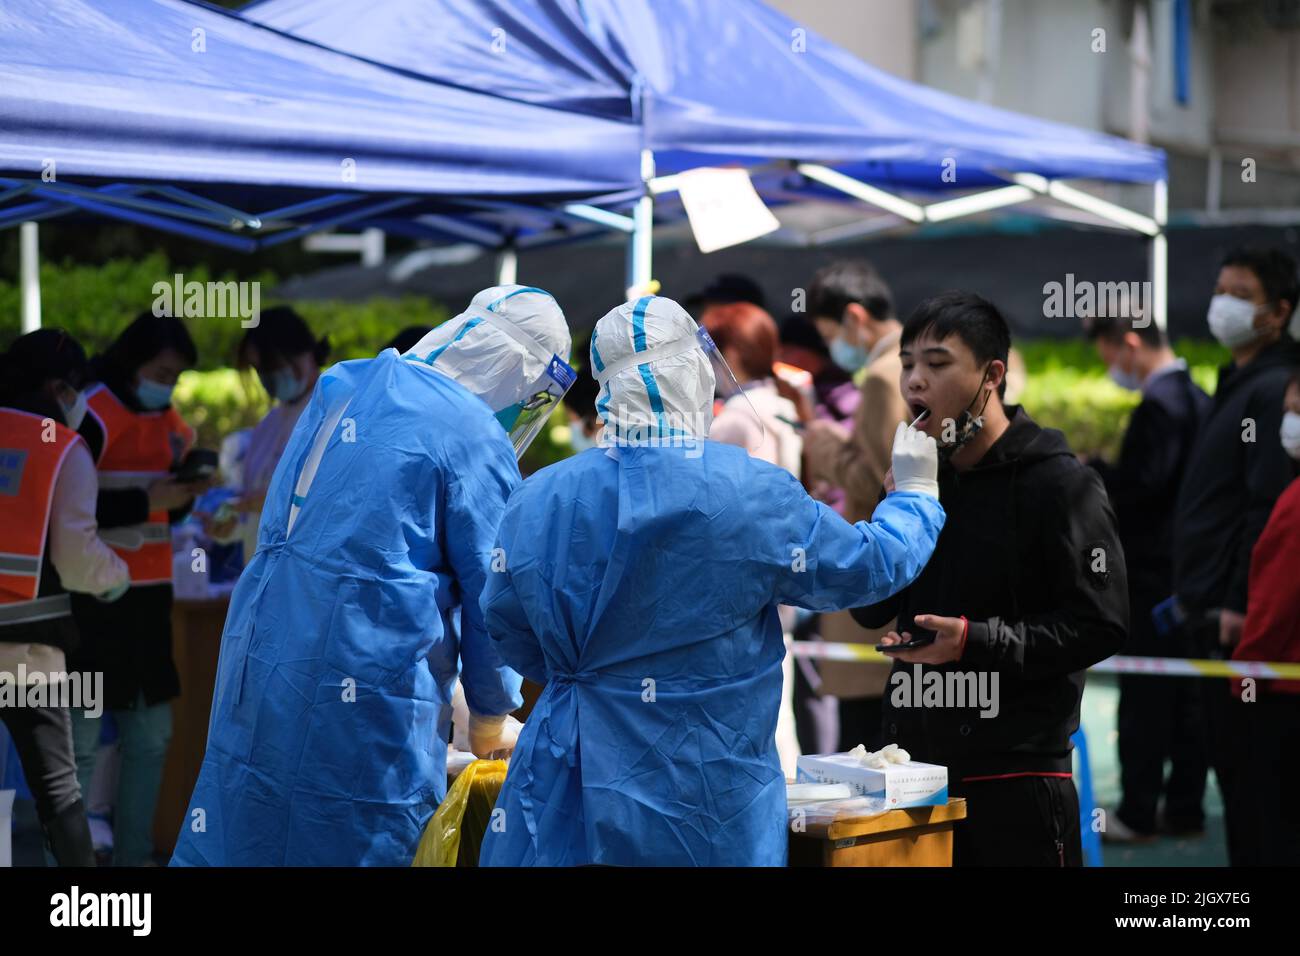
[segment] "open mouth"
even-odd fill
[[[910,402],[909,407],[914,420],[913,425],[919,425],[929,417],[930,411],[926,405],[918,402]]]

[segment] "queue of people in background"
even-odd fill
[[[1124,652],[1131,655],[1290,662],[1300,659],[1300,617],[1295,584],[1299,542],[1294,496],[1300,420],[1300,386],[1294,386],[1300,355],[1295,336],[1300,285],[1295,260],[1279,250],[1243,248],[1230,251],[1221,262],[1207,314],[1208,331],[1231,353],[1211,398],[1197,387],[1161,332],[1148,322],[1092,318],[1085,325],[1116,384],[1141,392],[1115,466],[1097,463],[1115,504],[1130,568],[1130,632]],[[1233,865],[1300,862],[1300,826],[1282,805],[1295,776],[1294,748],[1299,682],[1228,679],[1194,680],[1122,674],[1118,720],[1122,797],[1103,834],[1111,842],[1144,843],[1163,835],[1201,836],[1208,767],[1213,767],[1224,807],[1229,860]]]
[[[1154,323],[1118,317],[1090,317],[1084,326],[1113,382],[1142,396],[1130,416],[1116,463],[1094,458],[1088,462],[1101,473],[1117,517],[1128,567],[1130,629],[1123,652],[1130,656],[1195,657],[1197,652],[1180,630],[1159,632],[1152,612],[1173,592],[1173,537],[1177,494],[1200,427],[1211,401],[1191,378],[1186,363],[1175,355],[1165,334]],[[1203,726],[1204,698],[1200,681],[1140,674],[1120,674],[1117,720],[1117,747],[1121,778],[1121,800],[1109,817],[1102,837],[1109,842],[1140,842],[1155,839],[1158,832],[1179,836],[1204,830],[1203,800],[1208,770]],[[1163,817],[1157,806],[1164,797]],[[1166,759],[1172,766],[1166,779]]]
[[[1296,617],[1287,622],[1270,617],[1269,605],[1283,588],[1293,593],[1295,578],[1265,569],[1278,555],[1276,538],[1271,535],[1262,552],[1256,551],[1281,497],[1296,476],[1296,463],[1284,444],[1285,394],[1300,360],[1295,313],[1300,291],[1296,260],[1279,250],[1245,248],[1229,252],[1220,266],[1207,317],[1210,332],[1231,354],[1231,362],[1221,367],[1213,399],[1189,457],[1177,499],[1173,538],[1173,594],[1157,616],[1201,657],[1229,658],[1241,644],[1251,612],[1252,583],[1260,621],[1276,628],[1260,645],[1258,630],[1245,653],[1256,653],[1261,645],[1293,656],[1300,636]],[[1241,681],[1207,681],[1205,707],[1208,758],[1223,797],[1230,863],[1244,866],[1278,859],[1278,853],[1290,852],[1289,862],[1296,863],[1297,820],[1278,810],[1279,794],[1263,794],[1252,783],[1262,771],[1272,776],[1272,786],[1293,771],[1294,760],[1276,745],[1260,756],[1269,767],[1250,766],[1259,740],[1261,722],[1285,720],[1289,710],[1273,687],[1251,688],[1269,704],[1238,697],[1230,688],[1241,689]],[[1260,830],[1267,816],[1270,833]]]

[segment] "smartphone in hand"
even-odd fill
[[[914,626],[909,633],[911,634],[910,639],[900,643],[891,645],[879,644],[875,645],[876,650],[881,652],[917,649],[933,643],[937,637],[937,632],[928,629],[918,628]]]

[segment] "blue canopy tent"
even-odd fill
[[[769,202],[836,191],[914,223],[944,221],[1045,196],[1152,239],[1153,314],[1162,327],[1165,320],[1165,260],[1166,166],[1162,150],[980,104],[886,75],[757,0],[372,0],[361,7],[347,0],[261,0],[240,11],[247,18],[415,75],[499,94],[523,102],[634,123],[639,127],[644,188],[630,216],[608,222],[632,234],[629,285],[641,285],[650,279],[650,236],[656,199],[662,205],[678,187],[673,175],[696,166],[743,165]],[[1151,214],[1136,212],[1069,185],[1070,178],[1153,184]],[[955,198],[919,203],[901,192],[963,192]]]
[[[143,0],[114,6],[110,14],[89,0],[8,0],[0,10],[0,228],[67,215],[109,216],[248,251],[324,229],[398,214],[416,234],[466,239],[465,210],[486,210],[497,218],[475,228],[478,241],[499,246],[501,229],[528,231],[540,205],[608,201],[640,193],[637,129],[625,122],[555,110],[395,72],[248,22],[234,15],[177,0]]]

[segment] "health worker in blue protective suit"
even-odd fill
[[[432,331],[404,356],[390,349],[375,358],[343,362],[323,373],[270,480],[256,550],[233,594],[223,636],[205,757],[172,860],[173,865],[408,865],[425,824],[444,795],[452,694],[458,673],[471,711],[471,747],[479,756],[514,746],[506,715],[521,705],[520,676],[505,664],[483,625],[478,599],[491,564],[495,535],[508,495],[520,480],[516,457],[564,392],[571,339],[562,312],[550,294],[531,288],[503,285],[477,294],[467,311]]]
[[[749,455],[743,448],[707,440],[717,379],[728,393],[738,388],[731,377],[716,379],[713,345],[675,301],[650,296],[613,309],[595,326],[589,355],[601,388],[596,405],[605,425],[599,445],[537,473],[513,491],[499,531],[505,569],[489,574],[481,602],[487,627],[507,664],[546,687],[520,734],[479,862],[489,865],[783,865],[788,843],[785,783],[774,742],[785,652],[777,604],[832,612],[893,593],[914,581],[931,554],[945,517],[937,498],[937,452],[932,438],[901,427],[894,448],[895,490],[878,505],[871,522],[849,523],[810,496],[788,472]]]

